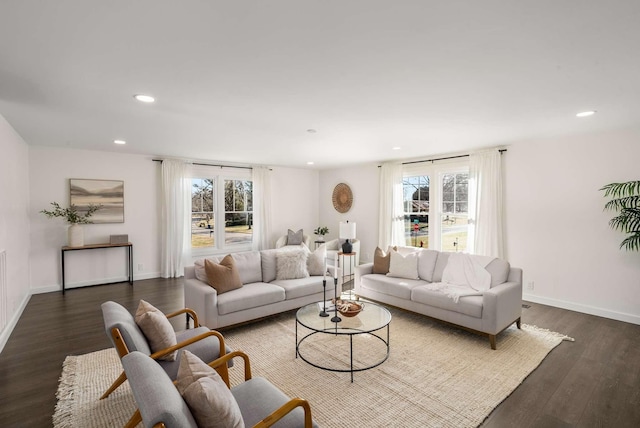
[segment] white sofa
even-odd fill
[[[491,275],[491,288],[479,294],[461,297],[456,301],[441,290],[435,290],[434,284],[442,281],[443,272],[452,253],[421,249],[400,249],[401,251],[418,251],[418,279],[408,279],[373,273],[373,263],[357,266],[355,273],[355,292],[357,296],[404,309],[462,327],[475,333],[488,336],[492,350],[496,348],[496,335],[514,323],[520,328],[522,301],[522,269],[512,267],[503,259],[493,259],[485,268]]]
[[[195,266],[185,267],[184,286],[185,306],[196,311],[201,324],[214,329],[245,322],[301,307],[310,303],[323,301],[323,276],[319,275],[295,279],[276,279],[277,255],[279,251],[289,251],[285,248],[236,253],[232,254],[236,266],[243,286],[219,295],[215,289],[207,283],[203,259],[196,261]],[[334,279],[327,275],[326,295],[328,300],[334,293]],[[341,275],[338,271],[338,291],[342,286]],[[217,264],[222,257],[210,257]],[[329,275],[334,272],[332,267],[328,267]]]

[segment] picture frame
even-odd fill
[[[104,223],[124,223],[124,181],[120,180],[84,179],[69,179],[70,199],[70,204],[76,206],[79,212],[86,212],[90,204],[101,205],[101,208],[94,213],[90,219],[93,224]]]

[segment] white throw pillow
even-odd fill
[[[297,249],[294,251],[279,251],[276,255],[276,279],[279,280],[304,278],[309,276],[306,263],[307,259],[307,252],[303,249]]]
[[[392,250],[390,253],[390,262],[388,275],[386,276],[419,280],[418,271],[418,252],[409,253],[404,255],[399,253],[398,251]]]
[[[326,260],[326,244],[321,244],[315,251],[311,252],[308,249],[307,264],[308,274],[311,276],[322,276],[326,271],[325,258]]]
[[[235,428],[244,428],[244,422],[236,400],[218,373],[188,350],[182,352],[176,380],[177,387],[187,404],[199,427],[216,428],[224,427]]]

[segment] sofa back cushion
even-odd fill
[[[484,268],[491,274],[491,287],[507,282],[508,277],[510,269],[510,264],[506,260],[495,258]]]
[[[279,249],[269,249],[260,251],[261,260],[262,280],[264,282],[270,282],[276,279],[276,255]]]
[[[241,280],[242,284],[247,284],[262,281],[262,275],[261,256],[259,251],[249,251],[237,253],[230,254],[233,258]]]
[[[427,280],[425,281],[433,282],[433,277],[438,257],[439,251],[425,249],[421,249],[418,254],[418,272],[420,279]]]
[[[205,269],[205,259],[199,259],[194,262],[195,275],[197,279],[208,284],[208,280],[207,275]],[[214,263],[219,263],[222,257],[211,256],[206,258]]]
[[[450,252],[438,252],[437,259],[432,278],[432,282],[442,282],[442,275],[446,266],[448,262],[448,259],[451,254]]]

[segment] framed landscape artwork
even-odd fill
[[[70,204],[77,206],[79,212],[84,213],[90,204],[101,205],[101,208],[94,213],[90,219],[93,223],[124,223],[124,181],[118,180],[75,179],[70,179]]]

